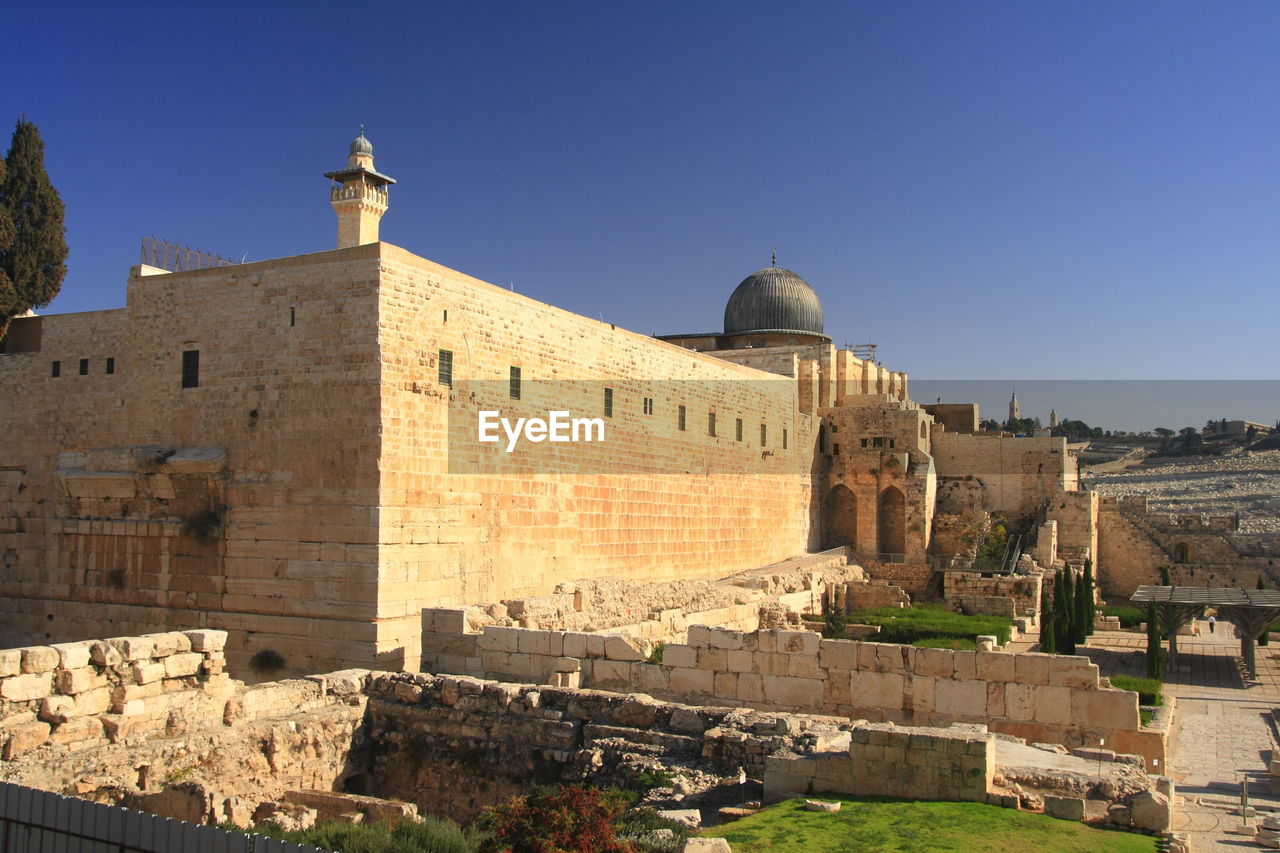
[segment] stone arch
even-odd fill
[[[823,507],[823,548],[846,546],[857,548],[857,498],[849,488],[841,484],[831,489],[824,500]]]
[[[878,511],[878,551],[882,554],[906,554],[906,544],[905,496],[901,489],[891,486],[880,493]]]
[[[927,431],[927,425],[923,421],[920,425],[920,438],[925,440],[928,436]]]
[[[1190,545],[1184,542],[1178,542],[1174,548],[1175,562],[1180,563],[1187,563],[1191,562],[1192,552]]]

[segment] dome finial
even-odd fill
[[[776,268],[776,244],[772,248],[772,259],[771,266]]]

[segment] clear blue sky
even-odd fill
[[[340,167],[359,123],[366,123],[380,170],[398,178],[382,238],[446,265],[558,305],[645,333],[716,330],[729,292],[778,246],[778,262],[810,280],[825,304],[827,329],[837,343],[875,341],[884,363],[918,378],[1275,378],[1280,295],[1280,2],[1182,2],[555,2],[154,4],[22,3],[6,7],[0,69],[0,123],[25,113],[42,129],[50,172],[68,206],[69,275],[49,313],[120,307],[140,237],[152,234],[251,261],[332,248],[336,226],[322,172]]]

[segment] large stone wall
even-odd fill
[[[451,656],[430,658],[437,663],[463,663],[462,675],[639,692],[669,699],[791,712],[828,714],[908,725],[948,725],[958,722],[986,723],[996,730],[1038,741],[1062,743],[1072,747],[1095,744],[1102,738],[1114,749],[1164,761],[1163,735],[1141,728],[1136,693],[1105,688],[1088,658],[1024,653],[957,651],[865,642],[825,640],[810,631],[765,630],[752,633],[692,626],[685,644],[666,643],[659,663],[647,641],[619,635],[530,630],[489,626],[475,634],[433,634],[425,651]]]
[[[1078,470],[1074,459],[1068,454],[1064,438],[995,437],[938,432],[932,438],[932,452],[937,472],[940,501],[949,491],[958,489],[966,493],[975,485],[980,486],[981,506],[991,511],[1021,517],[1033,515],[1044,501],[1066,491],[1075,491],[1078,487]]]
[[[1006,599],[1010,601],[1009,613],[999,615],[1020,616],[1034,616],[1039,612],[1042,581],[1041,575],[987,575],[971,572],[945,572],[944,577],[944,596],[948,602],[970,598],[995,598]]]

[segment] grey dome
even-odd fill
[[[823,335],[823,310],[817,294],[803,278],[789,270],[772,266],[753,273],[741,282],[730,297],[725,309],[724,322],[724,335],[762,331],[793,331]]]
[[[348,153],[352,155],[362,154],[372,156],[373,152],[373,148],[371,143],[365,136],[362,130],[359,136],[352,142]]]

